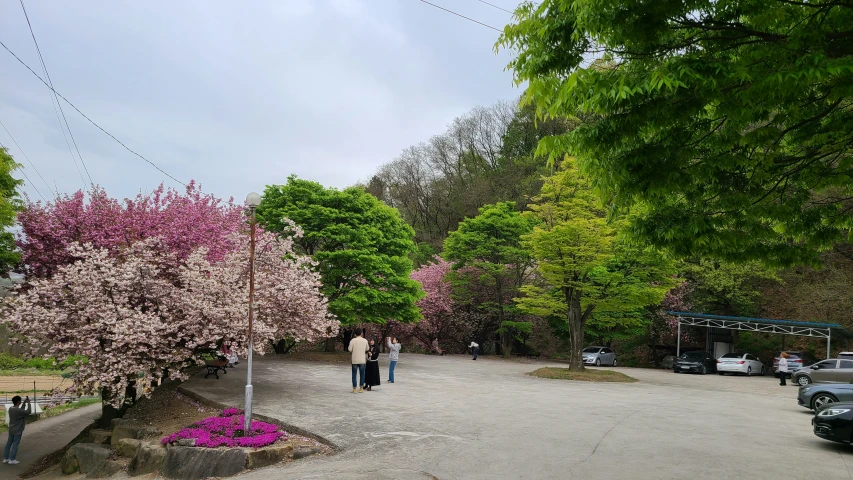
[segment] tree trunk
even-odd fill
[[[584,367],[582,359],[582,350],[583,350],[585,319],[581,310],[580,299],[573,291],[566,290],[565,294],[568,308],[568,313],[567,318],[570,334],[569,370],[583,371]]]
[[[325,346],[325,352],[335,352],[336,350],[337,337],[330,337],[326,339]]]

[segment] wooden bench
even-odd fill
[[[204,378],[208,378],[210,375],[214,375],[218,380],[219,378],[218,372],[221,370],[223,374],[227,374],[226,365],[227,367],[227,360],[214,360],[212,361],[207,361],[205,365],[207,369],[207,373]]]

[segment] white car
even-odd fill
[[[728,373],[734,374],[757,375],[765,375],[765,365],[753,355],[748,353],[744,354],[738,353],[729,353],[721,356],[717,361],[717,370],[720,375]]]

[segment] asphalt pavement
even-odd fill
[[[818,478],[834,479],[853,478],[848,466],[853,467],[850,447],[829,443],[812,435],[809,412],[796,404],[796,387],[780,388],[772,377],[734,377],[678,375],[668,371],[618,368],[642,381],[631,384],[589,383],[539,379],[524,374],[549,362],[520,363],[482,357],[476,362],[461,356],[403,355],[396,369],[396,384],[385,383],[371,392],[351,394],[350,365],[298,362],[275,356],[255,357],[254,384],[254,411],[321,435],[341,448],[337,454],[254,471],[240,476],[241,480],[344,478],[349,479],[506,479],[663,480]],[[219,379],[194,377],[184,387],[227,405],[242,405],[246,367],[244,363]],[[387,376],[387,358],[382,358],[383,383]]]

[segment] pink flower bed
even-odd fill
[[[220,447],[239,447],[258,448],[270,445],[281,439],[286,439],[287,435],[275,425],[258,421],[253,421],[249,432],[243,432],[244,416],[241,410],[234,408],[224,409],[221,416],[204,418],[192,425],[162,439],[162,444],[170,444],[182,439],[196,439],[195,445],[199,447],[215,448]]]

